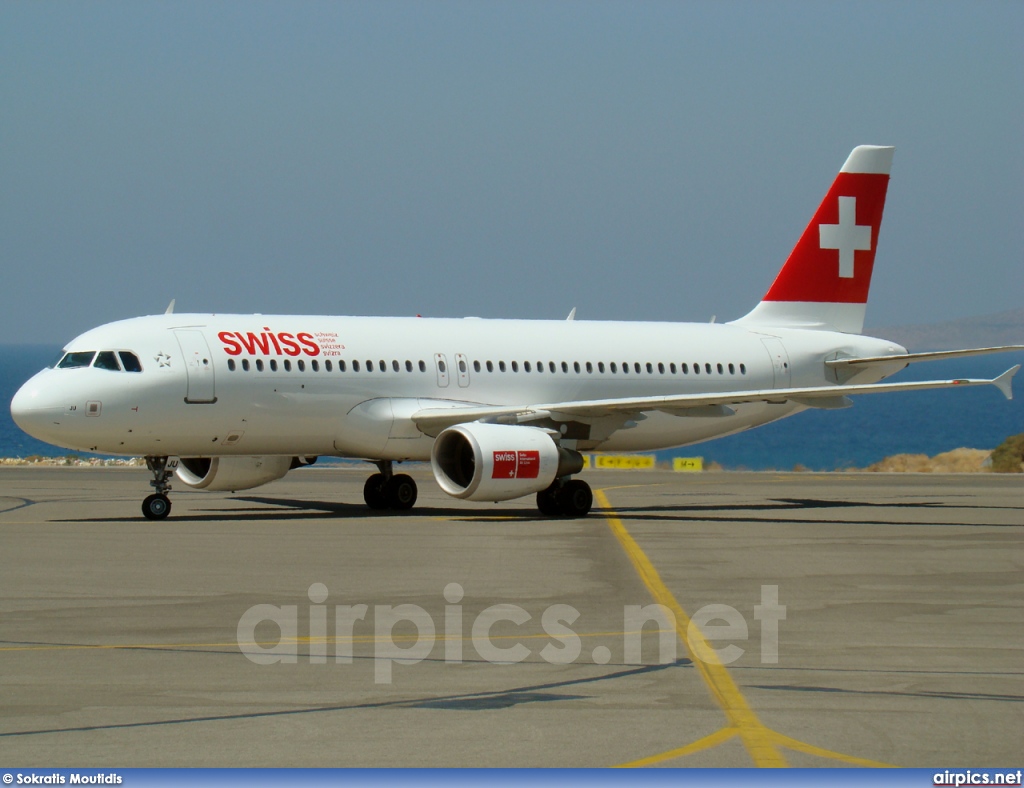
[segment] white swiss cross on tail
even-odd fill
[[[854,250],[871,250],[871,225],[856,225],[856,197],[839,196],[838,200],[839,206],[839,224],[819,224],[819,245],[821,249],[839,250],[839,278],[854,278]]]
[[[812,328],[860,334],[863,325],[894,149],[880,146],[859,146],[851,152],[769,290],[755,309],[736,323],[754,326]]]

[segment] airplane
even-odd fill
[[[437,485],[450,496],[475,502],[500,501],[533,495],[542,515],[583,517],[592,509],[592,488],[576,476],[584,466],[583,451],[647,451],[692,444],[766,424],[810,408],[844,409],[855,395],[992,384],[1010,400],[1016,365],[996,378],[880,383],[910,363],[1024,349],[1021,345],[912,354],[894,342],[861,335],[894,149],[886,146],[858,146],[850,154],[767,293],[749,314],[727,323],[612,322],[575,320],[536,320],[178,314],[174,311],[108,323],[72,339],[56,363],[25,382],[11,402],[12,419],[29,435],[64,448],[146,458],[154,490],[142,503],[143,516],[154,521],[169,516],[171,478],[202,491],[236,491],[258,487],[325,456],[367,460],[378,467],[364,484],[364,501],[371,509],[410,510],[418,497],[414,479],[394,470],[396,462],[429,460]]]

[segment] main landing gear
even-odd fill
[[[177,467],[178,462],[177,458],[159,457],[146,457],[147,467],[154,477],[150,484],[156,492],[146,497],[142,504],[142,512],[146,519],[153,520],[165,519],[171,511],[171,503],[166,493],[170,491],[171,487],[169,480],[173,475]]]
[[[564,477],[554,481],[549,487],[542,491],[537,493],[536,499],[538,508],[542,514],[550,516],[559,516],[573,518],[585,517],[589,512],[593,502],[593,494],[589,485],[583,480]]]
[[[412,477],[406,474],[393,474],[393,462],[388,460],[383,460],[375,463],[381,471],[370,476],[364,484],[364,500],[371,509],[380,510],[393,510],[402,511],[412,509],[417,499],[417,486]]]

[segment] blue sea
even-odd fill
[[[960,447],[992,449],[1008,436],[1024,432],[1024,372],[1014,380],[1016,398],[1009,402],[992,386],[855,397],[853,407],[838,411],[808,411],[758,429],[682,449],[659,452],[661,459],[676,456],[702,456],[706,462],[716,462],[728,469],[790,469],[799,464],[811,470],[830,470],[866,466],[893,454],[910,453],[933,455]],[[65,456],[69,451],[42,443],[21,432],[10,419],[9,402],[18,387],[30,376],[55,360],[61,350],[55,346],[7,346],[0,348],[0,457]],[[992,378],[1015,364],[1024,363],[1024,353],[1017,353],[911,365],[893,379],[900,381],[972,377]]]

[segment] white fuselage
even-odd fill
[[[834,357],[898,355],[907,351],[888,341],[822,330],[758,329],[726,324],[640,323],[615,322],[169,314],[119,321],[91,330],[70,342],[66,351],[132,351],[142,363],[140,373],[96,368],[47,368],[27,382],[15,399],[20,421],[38,437],[67,448],[112,454],[202,457],[240,455],[342,456],[373,459],[429,459],[433,437],[420,432],[409,416],[423,408],[476,404],[506,405],[875,382],[906,366],[898,359],[839,380],[824,361]],[[563,443],[584,450],[651,450],[698,442],[773,421],[804,409],[793,402],[740,404],[728,411],[698,415],[657,411],[604,431],[599,418],[562,428]]]

